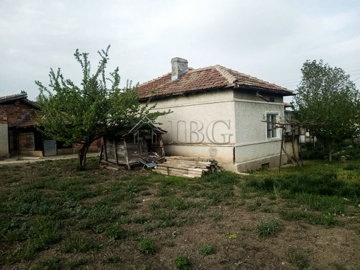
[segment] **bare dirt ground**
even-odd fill
[[[17,201],[15,206],[10,203],[1,205],[2,230],[0,250],[0,265],[2,269],[177,269],[175,259],[180,256],[189,257],[193,269],[360,269],[360,217],[357,211],[353,211],[349,214],[336,216],[337,224],[328,226],[311,224],[303,219],[289,221],[282,218],[281,211],[286,210],[312,211],[302,205],[294,204],[292,200],[261,193],[246,191],[243,186],[244,178],[235,179],[233,184],[226,184],[226,187],[199,179],[193,180],[164,177],[144,170],[126,171],[112,171],[101,169],[96,169],[95,164],[89,171],[81,172],[74,170],[74,162],[65,161],[0,167],[0,193],[3,202]],[[51,220],[55,219],[61,226],[58,232],[61,237],[26,257],[15,255],[16,248],[26,253],[33,241],[30,234],[34,219],[42,215]],[[10,195],[25,187],[29,192],[35,189],[46,197],[58,199],[61,206],[58,210],[40,211],[35,210],[29,211],[19,210],[26,202],[19,197]],[[96,248],[79,248],[73,252],[64,251],[65,242],[73,236],[80,236],[97,244]],[[11,240],[9,230],[21,229],[21,224],[8,226],[4,220],[14,220],[14,216],[20,218],[26,226],[22,240]],[[107,230],[116,222],[126,233],[126,237],[113,241],[109,240]],[[265,236],[259,234],[259,222],[278,221],[278,227]],[[154,254],[145,254],[138,248],[143,237],[153,239]],[[99,202],[104,202],[115,214],[115,218],[104,214],[108,208],[104,208],[94,215],[90,215],[90,209]],[[78,202],[77,209],[67,216],[57,217],[70,201],[71,196],[71,203]],[[85,187],[87,191],[97,191],[93,194],[80,196],[80,186]],[[205,245],[211,246],[213,251],[205,255],[200,249]],[[84,225],[97,219],[96,227]],[[78,187],[70,192],[68,186]],[[62,186],[62,181],[69,181],[67,185]],[[102,231],[99,226],[104,226]]]

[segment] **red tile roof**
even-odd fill
[[[204,90],[209,90],[225,88],[251,89],[263,92],[269,92],[281,95],[293,95],[292,91],[285,88],[259,79],[218,65],[197,69],[189,69],[189,71],[178,80],[171,81],[171,72],[163,76],[139,85],[138,90],[140,98],[145,99],[151,97],[160,97],[173,96],[197,92]]]

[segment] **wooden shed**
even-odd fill
[[[140,164],[140,160],[143,160],[147,162],[153,162],[151,161],[159,162],[163,160],[165,156],[165,154],[162,135],[167,132],[154,125],[149,121],[141,121],[131,129],[124,129],[114,134],[108,134],[102,138],[102,146],[100,158],[100,162],[104,161],[108,163],[126,166],[129,170],[132,165]]]

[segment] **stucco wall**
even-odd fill
[[[7,157],[9,154],[8,137],[8,125],[6,124],[0,124],[0,157]]]
[[[166,155],[174,155],[215,158],[227,169],[249,170],[258,168],[267,163],[272,167],[278,165],[280,146],[280,131],[278,131],[278,137],[269,139],[267,137],[266,117],[267,113],[278,113],[278,121],[283,120],[283,113],[284,109],[281,97],[276,97],[276,102],[266,102],[255,96],[255,92],[251,93],[239,93],[239,90],[234,91],[230,89],[166,99],[157,101],[156,110],[162,111],[170,109],[174,112],[158,119],[162,124],[161,128],[168,132],[164,137]],[[282,159],[286,162],[286,158]]]
[[[169,132],[164,136],[165,150],[167,155],[178,155],[202,157],[213,158],[224,163],[233,163],[233,148],[235,144],[235,120],[233,94],[232,90],[222,90],[201,94],[184,96],[156,101],[157,105],[156,110],[161,111],[171,109],[172,113],[158,119],[163,125],[160,127]]]
[[[254,100],[249,100],[235,98],[235,126],[236,130],[235,163],[238,164],[243,164],[247,162],[252,162],[252,166],[245,168],[248,169],[255,169],[266,163],[270,163],[270,167],[276,165],[280,150],[281,140],[281,131],[277,129],[277,136],[273,138],[267,138],[267,131],[266,116],[268,113],[277,114],[277,121],[283,121],[284,117],[284,107],[282,102],[268,102],[262,101],[258,98]],[[238,97],[240,95],[234,95]]]

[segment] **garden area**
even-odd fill
[[[141,168],[130,171],[125,170],[113,171],[99,168],[96,158],[88,158],[88,170],[76,170],[76,160],[48,161],[18,165],[0,166],[0,268],[7,269],[180,269],[318,269],[352,270],[360,269],[360,160],[349,160],[343,163],[331,163],[323,161],[309,161],[302,167],[289,167],[282,169],[281,174],[274,170],[257,171],[247,175],[239,175],[228,172],[209,174],[197,179],[163,176]]]

